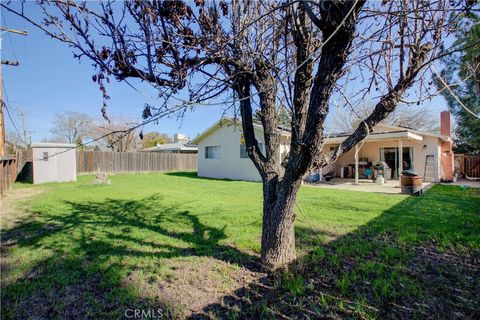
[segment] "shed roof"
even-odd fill
[[[64,143],[53,143],[47,142],[45,143],[32,143],[31,147],[34,148],[75,148],[77,147],[76,144]]]

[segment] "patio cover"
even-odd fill
[[[413,140],[419,141],[423,141],[423,137],[419,135],[408,130],[403,130],[401,131],[382,132],[374,133],[370,133],[363,141],[358,143],[355,147],[355,184],[358,184],[359,174],[359,161],[358,152],[363,142],[391,141],[392,140],[398,141],[398,146],[399,150],[402,150],[403,144],[402,142],[406,140],[408,141]],[[350,134],[338,134],[336,135],[331,135],[326,139],[325,143],[340,143],[344,141]],[[403,171],[403,163],[402,154],[400,151],[399,155],[398,172]]]

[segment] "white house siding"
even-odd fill
[[[198,143],[198,156],[197,161],[198,175],[202,177],[208,177],[222,179],[228,179],[254,181],[261,181],[261,178],[250,158],[240,158],[241,126],[230,124],[225,124],[207,136]],[[205,159],[205,146],[221,146],[220,159]],[[264,145],[263,132],[256,129],[255,134],[258,142]]]

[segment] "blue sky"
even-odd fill
[[[18,114],[21,109],[25,115],[25,125],[28,131],[32,131],[32,138],[34,142],[50,136],[49,130],[52,126],[51,121],[55,113],[61,113],[65,111],[83,112],[95,118],[101,118],[102,97],[97,85],[91,79],[93,69],[88,60],[84,59],[80,62],[73,58],[72,50],[59,41],[50,39],[42,32],[21,19],[5,11],[2,15],[2,26],[17,29],[29,31],[27,37],[14,34],[4,33],[2,43],[2,59],[19,60],[20,67],[3,66],[4,95],[8,99],[7,103],[16,126],[21,130],[21,122]],[[198,107],[193,111],[188,111],[182,121],[173,118],[159,120],[158,124],[152,124],[145,128],[143,132],[156,131],[170,134],[181,132],[193,138],[221,117],[223,110],[223,106],[210,106],[206,107]],[[109,101],[109,116],[116,118],[139,119],[144,104],[158,105],[160,101],[146,97],[125,84],[112,81],[107,86],[108,94],[112,97]],[[446,104],[442,98],[437,98],[423,106],[440,111],[446,108]],[[155,96],[155,92],[149,85],[138,82],[132,82],[147,96]],[[37,8],[31,3],[26,3],[26,8],[38,21],[41,16]],[[7,130],[15,130],[10,119],[6,116]]]

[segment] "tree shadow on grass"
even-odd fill
[[[198,173],[195,171],[188,172],[183,171],[179,172],[170,172],[164,173],[165,175],[170,176],[184,178],[192,179],[207,180],[221,181],[228,182],[238,182],[243,180],[237,180],[225,178],[223,179],[204,177],[198,176]],[[249,181],[249,183],[255,183],[255,181]]]
[[[136,308],[158,305],[159,301],[152,301],[142,296],[141,288],[132,287],[122,282],[131,274],[140,271],[153,277],[162,277],[168,265],[168,259],[196,257],[211,257],[256,272],[260,270],[258,258],[221,242],[226,239],[225,229],[206,225],[192,212],[180,209],[181,205],[166,205],[161,196],[155,195],[143,199],[133,200],[108,199],[98,202],[92,201],[84,202],[64,201],[61,211],[55,208],[36,211],[32,215],[1,234],[2,248],[2,318],[6,319],[35,317],[40,318],[121,318],[127,307],[134,304]],[[30,251],[33,256],[24,258],[29,262],[15,260],[21,258]],[[20,250],[22,254],[14,255]],[[10,255],[17,258],[9,259]]]
[[[465,190],[449,186],[436,186],[420,197],[411,197],[392,207],[379,216],[357,230],[328,243],[316,247],[302,259],[289,266],[290,271],[273,273],[224,297],[220,303],[211,304],[201,312],[191,315],[192,319],[214,318],[271,319],[285,318],[314,319],[324,318],[389,319],[478,319],[480,315],[480,274],[479,270],[480,252],[480,218],[479,214],[480,196],[479,190]],[[298,242],[311,242],[315,236],[309,228],[297,228]]]

